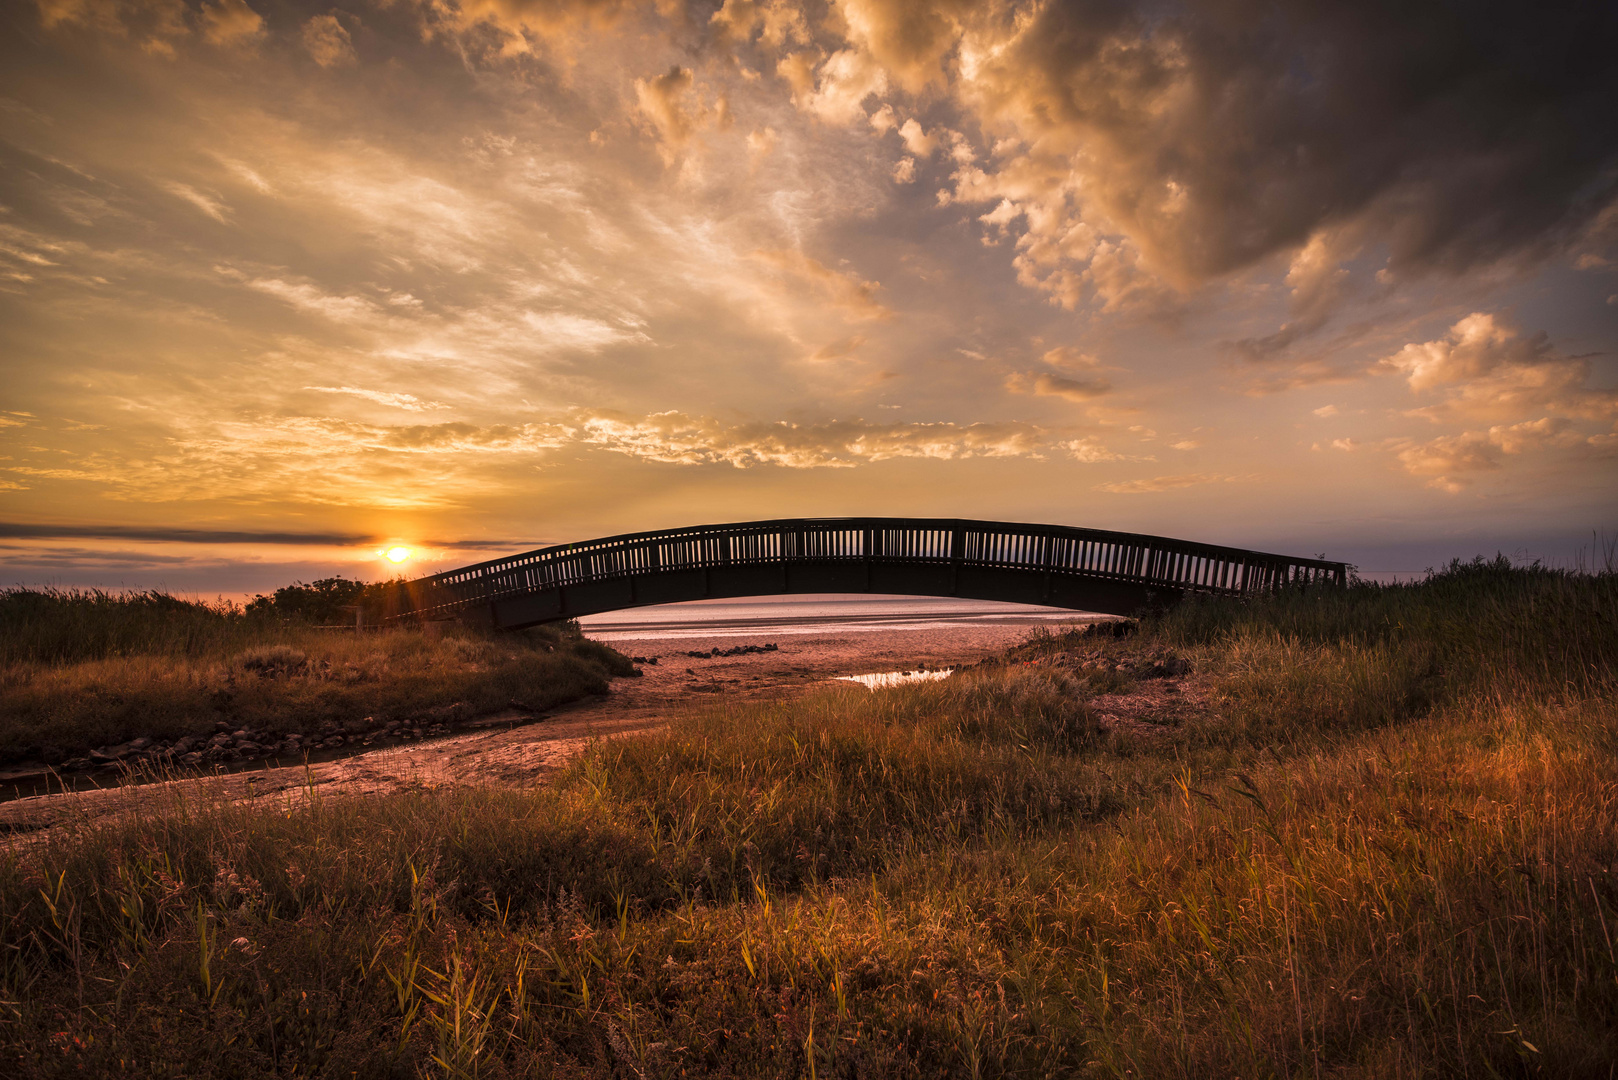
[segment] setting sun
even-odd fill
[[[410,557],[412,551],[408,547],[400,546],[396,546],[386,550],[384,554],[387,559],[394,563],[402,563]]]

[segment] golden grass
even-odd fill
[[[1412,634],[1299,633],[1287,604],[1221,614],[1218,632],[1189,634],[1171,619],[1107,650],[1178,649],[1214,687],[1215,715],[1147,738],[1101,734],[1090,719],[1087,686],[1045,664],[1018,664],[881,692],[838,687],[788,705],[717,705],[653,735],[597,745],[550,788],[419,792],[366,801],[308,795],[296,805],[215,804],[195,791],[139,821],[85,821],[26,845],[0,867],[0,1052],[19,1075],[127,1071],[142,1075],[745,1076],[1603,1076],[1618,1064],[1618,758],[1610,629],[1569,628],[1534,586],[1506,623],[1451,627],[1437,611]],[[1489,657],[1476,639],[1510,623],[1509,642],[1563,634],[1596,666],[1574,684],[1534,657]],[[1076,639],[1031,641],[1016,659],[1052,658]],[[1605,596],[1611,580],[1558,581]],[[1420,607],[1419,594],[1364,599]]]
[[[95,594],[44,594],[15,590],[0,596],[0,620],[8,634],[0,668],[0,761],[39,756],[52,763],[140,736],[166,740],[210,732],[218,721],[272,735],[313,733],[325,726],[357,723],[368,717],[406,719],[461,702],[475,714],[504,708],[514,699],[537,710],[606,690],[609,678],[634,671],[627,659],[565,626],[497,636],[457,626],[431,636],[415,628],[358,633],[317,629],[304,623],[149,594],[118,598]]]

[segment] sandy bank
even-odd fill
[[[320,761],[262,765],[225,774],[28,797],[0,804],[0,829],[14,834],[36,832],[81,816],[130,811],[203,784],[213,798],[300,800],[312,792],[361,796],[458,784],[528,784],[540,782],[595,738],[616,737],[657,727],[690,708],[724,698],[764,699],[793,697],[836,676],[968,664],[999,653],[1027,637],[1031,628],[1023,624],[761,636],[693,636],[609,642],[627,653],[659,661],[642,665],[643,677],[614,680],[612,693],[556,709],[539,721],[517,725],[502,717],[489,717],[483,727],[433,740],[376,748]],[[777,651],[700,659],[686,654],[774,643]]]

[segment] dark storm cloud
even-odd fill
[[[980,58],[961,68],[954,89],[988,131],[1024,141],[1024,156],[1000,156],[988,174],[959,173],[957,195],[980,200],[1002,196],[1030,203],[1029,230],[1073,249],[1075,218],[1133,241],[1151,267],[1185,283],[1205,280],[1304,245],[1316,232],[1339,229],[1335,249],[1385,244],[1393,270],[1438,268],[1456,272],[1511,256],[1544,254],[1573,239],[1613,198],[1618,160],[1618,5],[1591,2],[1549,6],[1518,3],[1311,2],[1279,4],[1226,0],[1205,3],[1051,2],[1019,26],[1008,21],[1011,8],[958,7],[951,21],[912,19],[903,0],[846,0],[856,38],[913,86],[936,77],[940,57],[957,48]],[[1056,188],[1073,200],[1068,213],[1051,212]],[[1081,182],[1067,185],[1056,170],[1070,167]]]

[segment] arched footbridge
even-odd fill
[[[955,597],[1037,604],[1122,615],[1175,602],[1188,594],[1251,595],[1293,586],[1346,584],[1347,565],[1152,536],[1062,526],[949,519],[840,518],[775,520],[701,526],[618,536],[554,546],[397,584],[388,601],[391,619],[471,619],[510,629],[632,607],[713,598],[802,593],[868,593]]]

